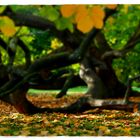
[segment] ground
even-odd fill
[[[86,111],[82,113],[76,114],[51,113],[47,113],[47,112],[40,114],[29,115],[25,115],[17,113],[15,109],[11,106],[1,101],[0,104],[0,108],[1,112],[0,117],[0,135],[3,136],[58,136],[62,136],[60,135],[67,136],[140,136],[140,114],[135,112],[128,112],[116,110],[98,109],[98,108]],[[28,95],[28,99],[34,103],[35,104],[42,107],[53,107],[64,106],[73,102],[82,95],[82,94],[67,96],[64,97],[56,100],[54,96],[46,94],[36,95],[38,94],[34,95]],[[131,98],[131,100],[140,101],[140,98]]]

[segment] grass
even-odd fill
[[[33,89],[29,89],[28,94],[30,95],[43,94],[50,94],[55,95],[59,93],[61,91],[59,90],[45,90]],[[71,88],[69,89],[67,93],[67,95],[73,95],[71,94],[81,93],[82,94],[86,93],[87,89],[87,87],[83,86],[77,86],[79,87]]]
[[[50,94],[55,95],[59,93],[61,91],[59,90],[44,90],[34,89],[30,89],[28,92],[29,95],[46,94]],[[77,86],[79,87],[70,88],[68,91],[67,95],[72,95],[77,93],[81,93],[82,94],[86,93],[87,89],[87,87],[85,86]],[[140,92],[140,88],[138,87],[132,87],[132,90],[139,92]]]
[[[132,90],[139,92],[140,92],[140,87],[132,87]]]

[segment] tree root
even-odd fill
[[[55,108],[39,108],[35,111],[35,109],[33,113],[40,113],[46,112],[51,113],[55,112],[66,113],[80,113],[90,109],[99,108],[103,109],[107,109],[112,110],[110,109],[121,110],[128,111],[130,112],[139,111],[140,107],[140,104],[139,103],[129,102],[126,104],[123,99],[117,100],[119,99],[113,100],[109,100],[95,99],[91,98],[93,97],[84,96],[80,98],[76,101],[76,102],[70,105],[65,107]]]

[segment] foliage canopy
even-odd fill
[[[117,13],[110,17],[105,24],[103,31],[109,44],[112,48],[117,50],[121,49],[128,40],[135,30],[135,29],[139,23],[140,17],[139,18],[140,12],[140,5],[63,5],[55,6],[47,5],[45,6],[11,6],[12,10],[21,12],[25,14],[30,13],[41,16],[45,18],[51,22],[55,23],[56,28],[60,30],[68,30],[74,33],[77,29],[82,32],[85,33],[89,32],[93,27],[98,28],[102,28],[104,24],[104,18],[106,13],[104,9],[113,9],[117,8]],[[0,24],[1,36],[6,42],[15,36],[20,36],[27,45],[29,45],[32,52],[32,60],[39,56],[49,53],[53,49],[63,45],[58,40],[56,41],[55,36],[51,31],[47,30],[42,32],[28,28],[16,26],[13,20],[6,16],[0,15]],[[138,44],[133,50],[124,57],[114,61],[113,65],[117,73],[121,80],[125,81],[129,76],[133,76],[139,73],[139,64],[138,66],[139,58],[139,49],[140,45]],[[0,6],[0,14],[5,10],[6,6]],[[6,62],[6,55],[4,52],[3,58]],[[19,60],[22,62],[21,59],[15,59],[15,64]],[[130,67],[126,67],[125,63],[126,64],[131,64]],[[23,56],[18,53],[18,57]],[[55,45],[51,42],[55,41]],[[53,45],[51,48],[51,43]]]

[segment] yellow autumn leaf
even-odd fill
[[[109,9],[113,9],[112,10],[117,8],[117,4],[109,4],[105,6]]]
[[[60,9],[61,13],[63,17],[70,17],[71,16],[75,13],[77,5],[62,5]]]
[[[105,13],[101,7],[99,6],[94,6],[91,10],[91,17],[94,23],[94,27],[98,29],[101,29],[103,27],[104,23],[103,18],[104,20],[105,14]]]
[[[91,9],[91,13],[94,17],[95,14],[96,18],[103,19],[104,19],[105,15],[105,13],[103,9],[101,9],[103,8],[99,6],[95,6]]]
[[[78,20],[82,20],[84,17],[88,16],[88,10],[87,10],[85,5],[79,5],[78,4],[76,13],[75,17],[75,21],[78,22],[80,21]]]
[[[103,27],[104,23],[103,19],[98,18],[95,14],[93,17],[92,15],[92,19],[94,23],[94,27],[98,29],[101,29]]]
[[[0,29],[3,34],[9,37],[13,36],[16,32],[16,28],[14,23],[13,20],[6,16],[2,16],[1,18],[0,16],[0,22],[2,22],[2,24],[0,24]]]
[[[77,29],[78,29],[84,33],[86,33],[90,31],[94,26],[94,24],[91,18],[87,15],[87,16],[84,17],[78,21],[77,25]]]

